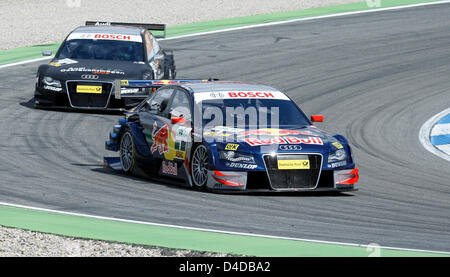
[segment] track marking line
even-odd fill
[[[314,240],[265,235],[223,231],[211,229],[199,228],[155,223],[114,218],[62,211],[0,202],[0,205],[27,209],[60,214],[114,221],[147,225],[162,227],[166,227],[189,230],[210,232],[233,235],[268,238],[297,241],[319,243],[359,247],[374,247],[371,245]],[[203,32],[193,34],[171,37],[161,40],[171,40],[187,38],[204,35],[221,33],[240,30],[285,24],[304,21],[337,17],[361,14],[387,11],[443,4],[448,4],[450,1],[439,1],[435,2],[415,4],[395,7],[382,8],[371,10],[348,12],[288,20],[231,28],[213,31]],[[429,140],[431,129],[436,122],[446,113],[450,113],[450,108],[429,119],[422,127],[419,134],[419,140],[426,149],[434,154],[439,156],[444,159],[450,161],[450,156],[445,155],[434,147]],[[420,252],[427,253],[432,253],[450,255],[450,252],[435,251],[427,250],[402,248],[381,246],[380,249]],[[44,57],[4,65],[0,65],[0,69],[20,65],[46,60],[53,57]]]
[[[233,235],[264,238],[286,240],[305,242],[318,243],[334,245],[350,246],[368,248],[368,247],[388,250],[392,250],[427,253],[450,255],[450,252],[416,249],[404,248],[381,246],[375,246],[372,244],[364,244],[348,243],[328,241],[286,237],[278,236],[256,234],[217,230],[213,229],[190,227],[174,225],[149,222],[107,217],[72,212],[68,212],[49,209],[1,202],[0,205],[12,207],[32,210],[66,215],[83,217],[104,220],[145,225],[160,227],[164,227],[195,231],[209,232],[229,235]]]
[[[0,69],[3,68],[5,68],[15,66],[31,63],[45,60],[53,58],[54,57],[41,57],[43,58],[39,58],[28,60],[13,63],[2,65],[0,65]]]
[[[444,124],[437,124],[432,128],[431,133],[430,135],[433,136],[446,135],[450,134],[450,123],[446,123]]]
[[[238,27],[224,29],[212,31],[202,32],[192,34],[176,36],[163,39],[159,39],[162,41],[180,39],[211,34],[214,34],[247,29],[286,24],[297,22],[314,20],[353,15],[379,12],[396,10],[427,6],[443,4],[449,4],[450,0],[445,0],[441,1],[433,2],[407,5],[392,7],[382,8],[378,8],[371,10],[367,10],[348,12],[310,17],[279,21]],[[44,57],[46,58],[41,58],[23,61],[4,65],[0,65],[0,69],[13,66],[35,62],[51,58],[49,57]]]
[[[450,108],[447,109],[435,115],[426,121],[422,126],[419,133],[419,140],[423,147],[430,152],[436,155],[445,160],[450,161],[450,156],[438,149],[431,143],[431,131],[436,124],[438,122],[448,114],[450,113]]]
[[[380,12],[387,11],[403,9],[442,4],[446,4],[450,3],[450,0],[444,0],[435,2],[414,4],[401,6],[383,8],[379,8],[371,10],[366,10],[349,12],[345,12],[333,14],[317,16],[287,20],[259,24],[230,28],[220,30],[203,32],[198,33],[166,38],[160,40],[171,40],[191,37],[212,34],[241,30],[270,26],[272,26],[297,22],[314,20],[319,19],[323,19],[337,17],[360,14]]]

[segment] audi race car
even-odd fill
[[[151,91],[147,89],[134,88],[130,89],[123,89],[119,98],[111,94],[114,89],[114,80],[121,80],[125,85],[128,79],[173,79],[176,74],[176,69],[173,54],[163,50],[156,39],[165,37],[165,25],[156,24],[113,23],[101,22],[86,22],[86,26],[78,27],[69,34],[61,45],[51,62],[40,66],[37,73],[35,94],[35,107],[51,108],[65,108],[99,110],[124,110],[135,106],[147,97]],[[51,51],[43,51],[43,55],[52,56]],[[154,36],[149,30],[163,34]]]
[[[106,149],[120,153],[117,157],[104,157],[105,166],[132,174],[139,174],[143,172],[158,179],[169,180],[191,187],[216,191],[338,191],[342,192],[356,190],[355,185],[359,178],[348,142],[342,135],[329,134],[315,127],[312,122],[323,120],[323,116],[311,116],[311,121],[288,96],[276,89],[268,86],[235,82],[188,82],[164,86],[159,89],[130,112],[115,125],[105,144]],[[127,87],[139,84],[146,81],[130,81]]]

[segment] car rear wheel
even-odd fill
[[[208,176],[208,158],[207,149],[204,145],[200,144],[194,150],[192,155],[191,164],[191,177],[194,187],[198,189],[202,189],[206,187]]]
[[[121,139],[120,146],[119,154],[120,152],[120,160],[122,167],[123,171],[130,174],[134,172],[135,166],[135,161],[136,155],[134,142],[131,134],[128,130],[122,135]]]

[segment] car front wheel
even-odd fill
[[[191,177],[194,187],[198,189],[202,189],[206,187],[208,176],[208,158],[207,149],[204,145],[200,144],[200,145],[196,146],[193,152],[191,162]]]
[[[121,138],[120,147],[119,154],[120,152],[120,160],[122,167],[123,171],[130,174],[134,172],[135,166],[135,159],[136,155],[134,142],[131,134],[130,131],[126,131]]]

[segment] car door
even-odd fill
[[[182,88],[175,87],[169,106],[166,109],[165,113],[161,115],[167,123],[167,128],[168,132],[167,139],[167,151],[165,152],[161,162],[160,175],[188,180],[188,168],[186,164],[187,149],[190,149],[192,127],[191,126],[191,111],[189,97],[187,93]]]
[[[184,165],[186,154],[186,146],[191,134],[190,122],[191,114],[188,96],[182,90],[172,87],[164,87],[156,91],[154,96],[148,100],[146,104],[140,112],[139,116],[145,137],[150,150],[150,155],[156,160],[159,166],[158,173],[163,176],[185,179],[186,175],[186,168]]]
[[[171,139],[169,145],[169,151],[165,158],[169,161],[184,162],[186,158],[186,152],[190,148],[192,141],[192,114],[189,95],[183,88],[175,88],[171,103],[168,109],[168,117],[170,118],[172,133]]]
[[[168,117],[168,107],[170,103],[174,89],[169,87],[167,88],[162,88],[156,91],[153,97],[148,100],[140,111],[139,116],[140,123],[143,129],[142,131],[150,150],[150,154],[153,158],[160,159],[164,159],[164,155],[169,151],[169,134],[171,126]]]

